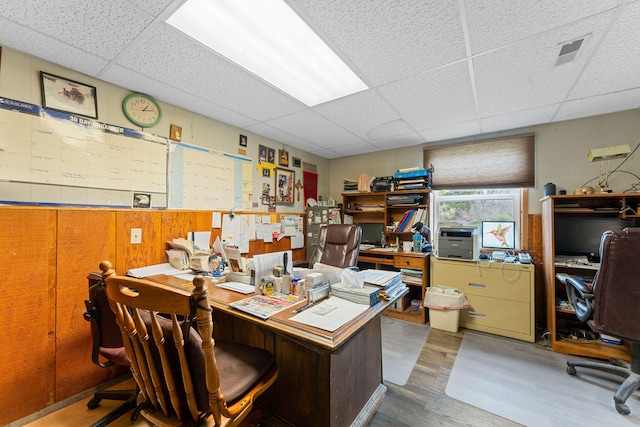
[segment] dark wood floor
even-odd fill
[[[424,347],[405,386],[400,386],[390,383],[384,383],[388,388],[385,398],[369,424],[370,427],[382,427],[459,426],[517,426],[521,425],[446,396],[445,391],[450,373],[463,337],[464,330],[453,333],[432,328]]]
[[[453,333],[432,328],[418,360],[405,386],[400,386],[390,383],[385,383],[388,389],[381,405],[370,422],[369,427],[474,426],[520,426],[518,424],[446,396],[445,390],[452,367],[463,337],[464,330]],[[32,427],[64,427],[74,425],[88,425],[117,405],[116,402],[103,401],[100,408],[90,412],[86,408],[88,397],[50,414],[34,414],[25,426]],[[127,415],[109,426],[118,427],[131,426]],[[132,426],[136,427],[151,427],[141,416]],[[126,382],[115,387],[125,388]],[[11,427],[24,424],[15,422]]]

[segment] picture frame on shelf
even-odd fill
[[[47,109],[78,115],[94,119],[98,119],[97,104],[97,98],[96,87],[52,74],[40,70],[42,106]]]
[[[275,168],[275,204],[290,205],[294,204],[295,176],[295,172],[291,170],[280,168]]]

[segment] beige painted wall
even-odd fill
[[[272,195],[275,188],[274,177],[264,179],[260,170],[255,169],[258,159],[258,145],[264,145],[276,150],[284,148],[289,152],[290,165],[293,157],[301,158],[303,162],[307,162],[317,165],[318,175],[318,195],[328,195],[329,181],[329,160],[325,159],[227,124],[216,121],[164,102],[160,101],[164,117],[159,125],[144,130],[168,138],[170,124],[175,124],[182,127],[182,142],[216,150],[237,154],[239,146],[239,134],[248,136],[247,157],[251,158],[254,163],[252,202],[258,203],[258,211],[267,211],[267,206],[260,203],[260,198],[263,183],[271,183]],[[0,96],[41,106],[41,95],[39,71],[43,71],[91,85],[96,87],[98,103],[98,121],[114,125],[141,130],[128,121],[122,110],[122,101],[131,91],[88,76],[81,73],[11,49],[3,47],[0,65]],[[277,205],[277,211],[304,211],[304,197],[293,205]],[[302,168],[289,167],[296,173],[295,179],[302,181]]]
[[[640,108],[625,111],[603,115],[535,126],[531,129],[536,135],[536,186],[529,191],[529,214],[537,214],[541,212],[540,200],[543,196],[543,186],[548,182],[552,182],[560,189],[566,189],[568,194],[585,185],[597,187],[601,162],[588,163],[587,154],[590,149],[616,145],[629,144],[632,150],[640,143]],[[393,175],[396,169],[422,165],[422,151],[425,145],[402,149],[390,150],[375,153],[330,160],[330,196],[340,201],[344,178],[357,179],[360,173],[367,173],[370,177]],[[632,174],[616,172],[609,179],[609,188],[616,193],[630,190],[633,184],[640,184],[640,179]],[[631,155],[619,170],[629,172],[640,176],[640,152]],[[610,163],[612,171],[624,160],[615,160]]]
[[[570,192],[585,184],[596,186],[601,163],[588,163],[587,158],[588,149],[628,143],[633,150],[640,142],[640,108],[626,111],[587,118],[535,126],[531,129],[536,133],[536,185],[529,193],[530,214],[540,213],[540,201],[545,183],[552,182]],[[126,127],[134,127],[123,114],[121,107],[122,100],[130,91],[23,53],[3,47],[0,68],[0,96],[41,105],[39,70],[97,86],[99,121]],[[421,165],[423,145],[329,160],[286,146],[290,158],[297,157],[318,166],[318,194],[326,198],[331,197],[340,202],[344,178],[357,179],[360,173],[367,173],[370,177],[391,175],[399,168]],[[168,137],[170,123],[183,127],[183,142],[237,154],[239,133],[247,135],[249,143],[247,154],[257,165],[258,145],[265,145],[275,149],[283,148],[283,144],[220,122],[202,116],[161,101],[163,109],[163,120],[159,125],[147,131]],[[628,190],[639,179],[628,173],[615,173],[609,180],[609,187],[616,192]],[[272,183],[273,179],[263,178],[259,170],[254,170],[253,183],[253,201],[258,203],[259,210],[267,210],[258,201],[263,182]],[[621,169],[640,176],[640,155],[636,153],[627,160]],[[304,197],[293,206],[278,206],[279,211],[301,211],[304,206]],[[296,171],[296,179],[302,179],[302,169],[289,168]],[[622,160],[611,161],[611,170],[619,165]]]

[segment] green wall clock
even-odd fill
[[[158,102],[151,97],[147,95],[139,93],[134,93],[127,96],[123,101],[123,110],[127,118],[133,123],[141,127],[152,127],[157,125],[162,119],[162,111]]]

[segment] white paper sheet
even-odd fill
[[[297,322],[328,331],[333,332],[345,324],[354,319],[370,307],[367,305],[358,304],[333,296],[301,312],[290,319]]]

